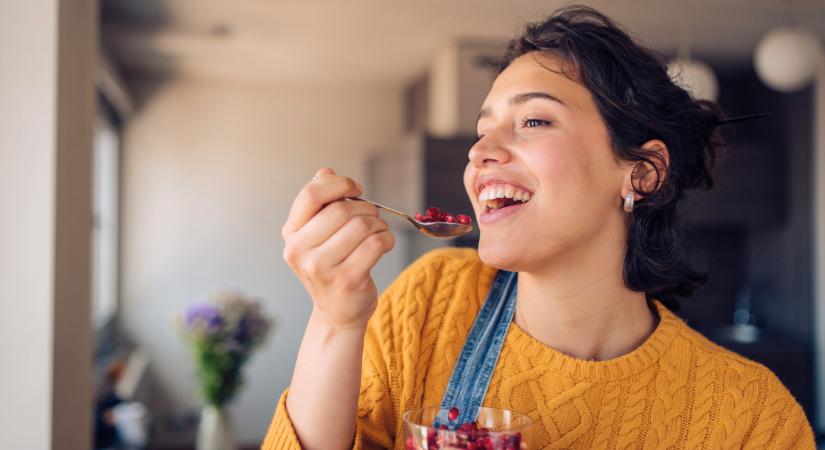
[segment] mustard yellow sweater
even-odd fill
[[[483,405],[527,413],[536,423],[530,449],[610,449],[645,448],[725,449],[730,448],[815,449],[813,434],[802,408],[769,369],[717,346],[693,330],[657,301],[660,323],[650,337],[635,351],[610,361],[587,361],[569,357],[537,341],[513,322],[510,328]],[[478,310],[485,300],[496,270],[481,263],[474,249],[442,249],[428,253],[406,269],[382,295],[367,330],[363,360],[363,371],[354,444],[355,449],[404,449],[402,414],[409,409],[439,405],[454,365]],[[266,450],[301,449],[285,407],[286,390],[281,397],[262,447]]]

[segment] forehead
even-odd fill
[[[519,56],[503,71],[497,77],[484,103],[484,108],[493,108],[524,92],[546,92],[562,100],[568,107],[577,108],[588,105],[593,105],[592,96],[586,88],[575,80],[576,70],[559,58],[534,52]]]

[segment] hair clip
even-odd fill
[[[769,113],[760,113],[758,114],[747,115],[735,117],[722,119],[717,122],[717,126],[725,125],[733,123],[766,117],[772,115]]]

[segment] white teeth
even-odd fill
[[[478,200],[481,202],[502,198],[511,198],[515,200],[525,202],[530,200],[531,194],[514,186],[505,184],[498,184],[485,187],[479,195]]]

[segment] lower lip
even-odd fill
[[[499,209],[482,212],[478,219],[480,224],[488,225],[496,223],[519,212],[520,210],[524,208],[527,203],[521,203]]]

